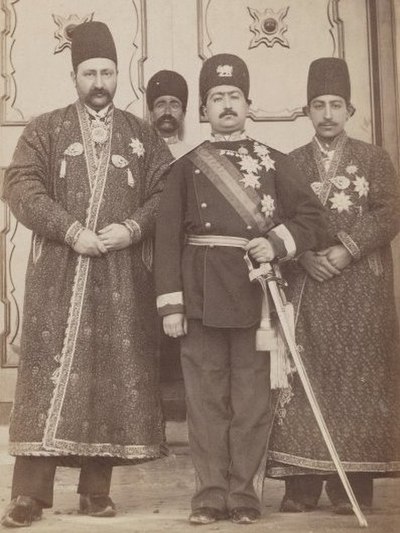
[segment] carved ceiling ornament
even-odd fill
[[[54,54],[60,53],[66,48],[71,46],[71,34],[73,30],[76,26],[85,22],[93,21],[94,12],[83,17],[79,17],[78,15],[74,14],[69,15],[67,18],[59,15],[52,14],[53,19],[57,26],[57,29],[54,34],[55,38],[59,41],[54,51]]]
[[[290,47],[289,43],[284,34],[287,31],[288,27],[284,20],[287,15],[289,9],[289,5],[275,13],[271,8],[266,8],[263,13],[252,7],[246,7],[254,21],[249,28],[254,35],[254,36],[248,48],[251,49],[256,47],[263,43],[268,47],[272,47],[277,43],[288,48]]]

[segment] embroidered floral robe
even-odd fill
[[[296,306],[296,341],[303,348],[302,355],[310,380],[338,453],[347,471],[378,474],[400,471],[400,356],[398,326],[394,302],[392,261],[390,243],[399,230],[400,216],[399,188],[393,167],[387,154],[381,148],[341,135],[327,173],[316,140],[294,151],[293,156],[326,208],[332,245],[342,242],[353,256],[353,262],[333,279],[320,283],[307,276],[300,264],[290,264],[285,274],[289,284],[289,297]],[[268,475],[278,477],[302,473],[334,471],[334,467],[313,416],[299,380],[295,375],[291,390],[283,391],[279,400],[269,447]]]
[[[27,126],[17,146],[12,163],[6,174],[5,196],[16,218],[33,231],[33,242],[27,270],[19,372],[10,430],[10,452],[15,455],[62,455],[109,456],[126,459],[145,459],[159,456],[162,449],[163,434],[158,387],[158,369],[155,300],[147,246],[153,232],[154,220],[163,183],[161,178],[171,158],[167,147],[153,130],[130,113],[114,109],[111,133],[97,165],[91,140],[88,113],[78,104],[40,116]],[[96,231],[111,223],[125,223],[132,232],[133,244],[124,250],[110,252],[98,258],[78,255],[69,245],[83,226]]]

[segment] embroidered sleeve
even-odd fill
[[[294,240],[292,235],[288,229],[284,224],[280,224],[268,232],[268,239],[270,240],[278,258],[285,261],[290,259],[294,257],[296,253],[296,244]]]
[[[398,232],[400,228],[400,193],[398,181],[393,165],[388,154],[380,148],[372,145],[367,145],[368,150],[359,148],[360,152],[359,158],[365,160],[365,168],[368,173],[366,177],[369,183],[369,190],[361,189],[368,193],[368,201],[366,206],[356,219],[355,223],[347,231],[352,241],[358,248],[361,256],[367,255],[382,246],[388,245]],[[361,186],[361,180],[358,180],[357,186]],[[346,238],[345,246],[350,241]],[[355,149],[359,146],[355,143]]]
[[[280,225],[273,229],[278,237],[284,241],[287,252],[287,259],[308,250],[318,249],[323,247],[327,239],[327,222],[324,208],[312,190],[303,174],[290,157],[281,155],[277,162],[277,176],[276,181],[277,193],[280,206]]]
[[[65,242],[71,247],[73,247],[79,238],[82,232],[85,228],[84,227],[79,221],[75,221],[68,229],[65,236]]]
[[[142,236],[140,227],[138,223],[134,220],[130,219],[126,219],[122,224],[127,228],[130,234],[131,238],[131,243],[136,243],[140,241]]]
[[[360,249],[354,241],[347,233],[343,231],[339,231],[337,235],[338,238],[348,251],[350,253],[354,260],[356,260],[360,259],[361,255]]]
[[[183,313],[184,311],[183,294],[180,290],[179,292],[164,294],[158,296],[156,301],[158,313],[161,316],[166,316],[175,313]]]
[[[17,144],[12,161],[5,174],[4,189],[4,197],[17,220],[37,234],[55,241],[64,243],[67,232],[76,220],[75,216],[71,215],[59,202],[54,199],[52,194],[54,177],[51,173],[51,159],[50,138],[54,128],[54,112],[36,118],[27,125]]]

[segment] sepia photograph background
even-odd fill
[[[70,77],[71,67],[69,33],[75,25],[87,20],[104,21],[109,26],[117,45],[119,76],[115,105],[148,120],[144,94],[148,79],[159,69],[172,69],[183,75],[189,84],[189,100],[185,123],[185,142],[194,146],[208,136],[209,127],[199,117],[198,76],[203,59],[224,52],[238,54],[249,66],[251,107],[246,133],[285,153],[310,141],[313,134],[312,125],[301,109],[306,103],[306,86],[308,66],[316,57],[331,56],[347,59],[351,77],[352,101],[357,111],[348,124],[347,131],[350,136],[383,146],[389,153],[398,171],[400,162],[399,140],[400,132],[400,0],[0,0],[0,52],[1,56],[0,99],[0,190],[5,169],[10,162],[17,140],[28,121],[41,113],[65,106],[76,100],[76,92]],[[31,239],[31,233],[15,220],[5,203],[0,201],[0,424],[7,424],[14,393],[20,346],[25,274]],[[393,244],[397,304],[400,309],[400,239]]]

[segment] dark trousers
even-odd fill
[[[46,457],[18,456],[15,461],[12,485],[12,499],[20,495],[29,496],[36,499],[46,508],[52,507],[53,503],[53,496],[54,480],[57,464],[60,458],[54,457]],[[102,458],[82,458],[79,482],[77,492],[80,494],[103,495],[108,495],[110,490],[112,471],[112,462]]]
[[[285,478],[285,499],[290,499],[309,507],[316,507],[323,488],[324,477],[319,475],[300,475],[291,477]],[[363,472],[364,473],[347,473],[348,479],[359,505],[371,508],[373,496],[373,478],[372,474]],[[325,489],[329,499],[334,506],[349,501],[344,487],[338,475],[332,475],[327,477]]]
[[[255,348],[255,337],[256,327],[237,329],[212,328],[203,326],[201,320],[189,320],[188,333],[181,341],[181,359],[185,385],[188,419],[189,443],[196,474],[196,492],[192,500],[192,509],[209,506],[223,511],[241,506],[251,507],[259,510],[261,506],[262,485],[265,466],[262,462],[265,458],[266,448],[271,426],[269,355],[265,352],[257,352]]]

